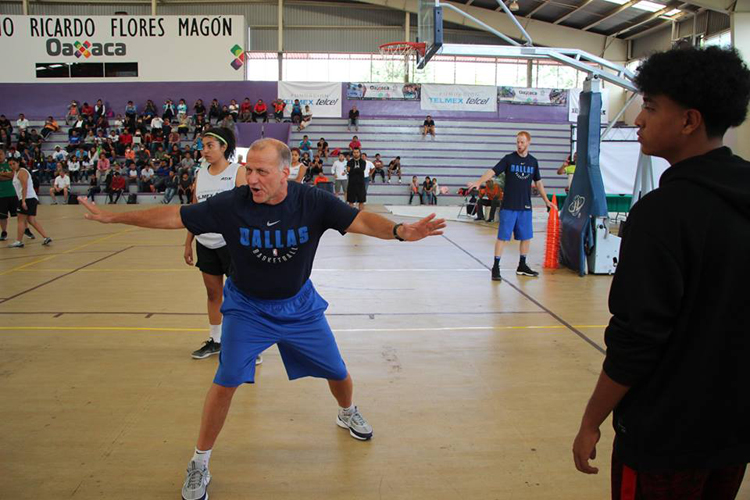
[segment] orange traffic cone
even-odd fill
[[[545,253],[544,268],[549,269],[558,269],[559,267],[560,226],[558,210],[551,208],[548,218],[546,248]],[[557,200],[556,195],[553,194],[552,201],[553,206],[557,209]]]

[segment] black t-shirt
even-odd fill
[[[431,120],[426,120],[423,122],[423,126],[435,126],[435,124],[434,120],[430,119]]]
[[[288,182],[288,196],[278,205],[258,204],[254,202],[249,187],[243,186],[218,194],[201,203],[181,207],[181,219],[187,229],[194,234],[212,232],[222,234],[227,243],[233,264],[232,280],[237,287],[250,297],[267,300],[285,299],[296,295],[310,277],[314,258],[320,238],[327,229],[334,229],[344,233],[358,215],[358,210],[350,207],[328,192],[293,182]]]
[[[350,110],[349,113],[349,118],[352,119],[357,119],[359,116],[360,115],[359,110]]]
[[[505,185],[504,189],[502,209],[507,210],[531,210],[531,183],[541,180],[538,162],[535,157],[529,154],[525,157],[520,157],[516,151],[504,157],[492,168],[496,175],[505,174]]]
[[[205,114],[206,110],[205,106],[201,104],[199,104],[194,106],[194,110],[196,114],[200,115]]]
[[[349,185],[353,184],[357,185],[360,184],[364,185],[365,178],[366,162],[362,157],[358,160],[352,159],[348,161],[347,165],[348,171]]]

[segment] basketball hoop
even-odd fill
[[[379,51],[381,55],[400,56],[408,56],[418,54],[424,56],[426,49],[426,44],[419,42],[391,42],[379,46]]]

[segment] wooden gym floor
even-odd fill
[[[613,433],[608,420],[602,428],[597,477],[576,472],[570,450],[585,405],[603,361],[603,327],[608,322],[607,299],[611,278],[598,276],[583,279],[566,270],[546,271],[537,279],[514,276],[518,245],[509,247],[502,265],[507,282],[491,283],[488,269],[496,226],[451,221],[444,236],[413,244],[326,233],[317,255],[312,281],[330,305],[328,317],[355,383],[355,400],[374,428],[374,440],[360,443],[334,424],[337,406],[323,381],[312,379],[288,382],[276,347],[266,352],[255,385],[239,389],[211,461],[210,499],[400,499],[609,499],[609,458]],[[199,271],[182,262],[183,231],[156,231],[101,225],[83,220],[81,206],[41,206],[39,218],[55,241],[49,249],[38,238],[23,249],[0,248],[0,423],[0,499],[177,499],[195,441],[204,397],[219,359],[195,361],[188,355],[207,338],[205,293]],[[544,245],[543,228],[538,228],[529,263],[541,269]],[[739,498],[748,498],[750,487],[747,480]]]

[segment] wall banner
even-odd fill
[[[347,84],[347,99],[366,100],[419,100],[421,93],[421,84],[417,83],[357,83],[353,82]]]
[[[460,111],[497,112],[497,88],[492,86],[446,85],[439,85],[423,84],[421,94],[421,109],[427,111],[435,110],[448,111]]]
[[[568,101],[569,117],[569,121],[575,123],[577,122],[579,112],[580,94],[583,90],[581,89],[570,89]],[[609,123],[609,89],[605,88],[602,91],[602,110],[601,123]]]
[[[563,106],[568,105],[568,91],[563,89],[526,88],[518,87],[498,87],[498,98],[499,102],[504,103],[530,105]]]
[[[290,116],[293,104],[295,99],[299,99],[303,112],[305,105],[309,105],[313,116],[320,117],[332,117],[341,118],[342,114],[341,97],[342,99],[342,87],[340,83],[321,83],[309,82],[299,83],[282,81],[278,83],[278,96],[287,103],[285,110],[285,116]]]

